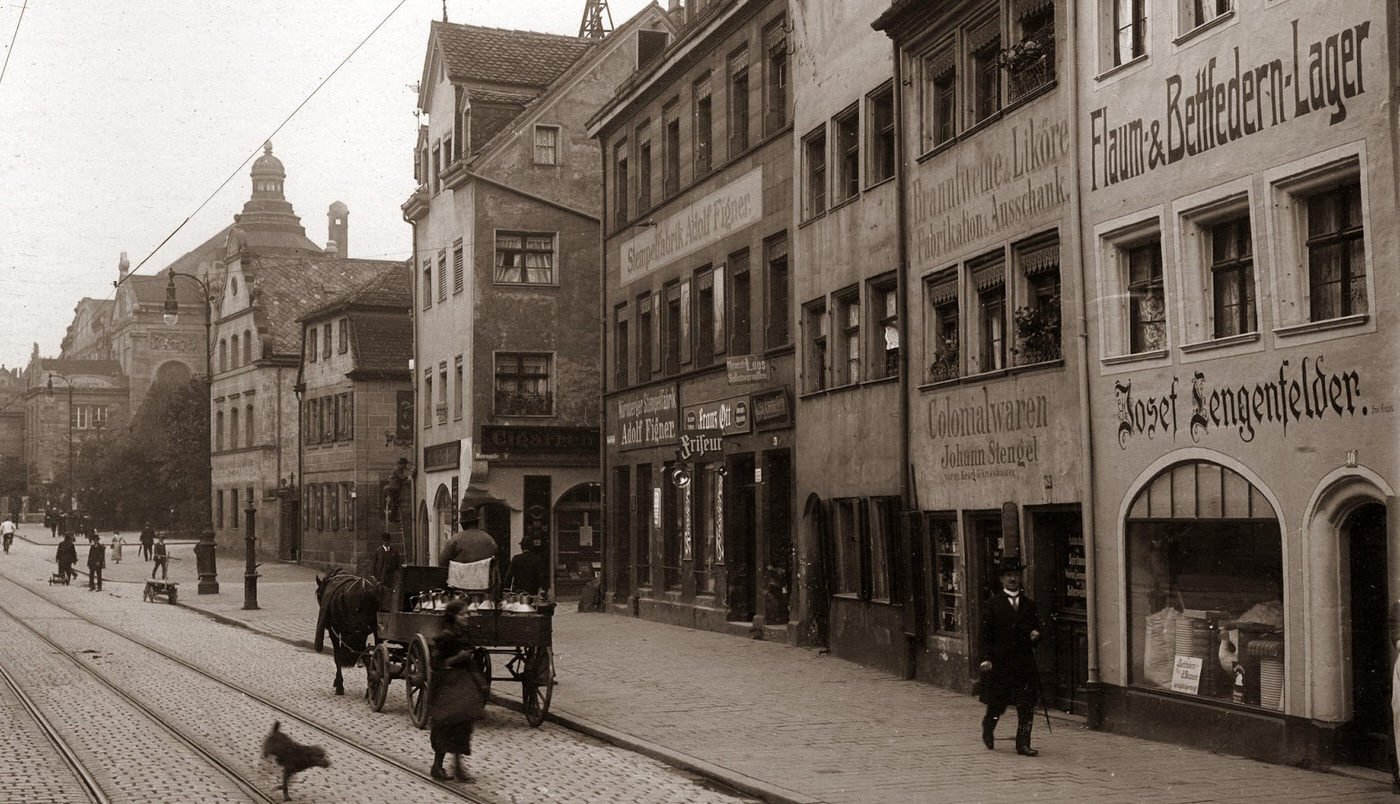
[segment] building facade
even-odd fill
[[[835,655],[903,673],[905,617],[910,610],[907,550],[902,529],[905,410],[901,398],[904,361],[896,169],[897,162],[892,49],[889,39],[868,24],[889,3],[851,2],[836,4],[793,5],[793,52],[830,54],[792,75],[795,163],[801,179],[792,184],[795,218],[793,283],[801,356],[798,369],[796,499],[801,502],[798,538],[801,642],[829,647]]]
[[[35,356],[24,372],[24,389],[21,397],[24,410],[24,462],[32,511],[51,506],[64,510],[82,510],[81,490],[74,487],[73,463],[86,441],[126,426],[129,414],[127,381],[116,361],[42,358]]]
[[[390,533],[404,556],[412,540],[405,528],[411,517],[390,517],[385,492],[399,459],[410,459],[412,440],[412,340],[410,270],[408,264],[394,264],[362,285],[301,317],[303,347],[296,388],[300,404],[300,486],[303,516],[299,560],[327,567],[338,566],[364,576],[371,576],[372,551],[379,546],[381,534]]]
[[[1047,698],[1066,709],[1086,708],[1088,615],[1084,576],[1082,409],[1076,345],[1080,279],[1062,253],[1074,253],[1077,242],[1069,222],[1075,188],[1066,73],[1064,5],[1042,0],[943,4],[897,3],[875,22],[897,45],[902,177],[901,238],[908,272],[906,302],[909,361],[907,396],[911,502],[916,509],[907,554],[914,570],[910,595],[917,605],[905,622],[913,645],[911,675],[962,690],[976,677],[982,604],[997,588],[996,563],[1014,556],[1027,565],[1027,586],[1053,627],[1047,628],[1039,656]]]
[[[503,561],[525,540],[548,552],[556,594],[575,591],[601,571],[599,452],[600,334],[595,312],[599,296],[599,154],[584,121],[636,67],[644,47],[665,25],[664,15],[653,6],[599,40],[433,22],[418,103],[428,122],[421,128],[417,170],[420,185],[403,210],[415,227],[415,359],[418,402],[417,553],[433,557],[456,530],[462,505],[481,508],[483,527],[497,539]]]
[[[1242,0],[1225,4],[1078,4],[1078,154],[1088,308],[1096,542],[1093,553],[1105,726],[1288,763],[1355,762],[1388,769],[1389,670],[1388,603],[1400,591],[1400,551],[1396,547],[1397,426],[1393,406],[1396,279],[1385,267],[1396,259],[1396,133],[1388,102],[1395,79],[1395,5],[1381,2],[1286,3]]]
[[[642,617],[714,630],[736,629],[788,640],[791,614],[794,441],[791,234],[792,176],[789,20],[784,2],[694,3],[672,11],[681,33],[655,60],[626,83],[590,124],[604,151],[604,352],[604,473],[608,487],[606,584],[612,604]]]
[[[299,401],[295,392],[302,349],[301,316],[328,303],[400,263],[377,260],[359,260],[325,254],[308,239],[284,193],[285,169],[268,144],[250,170],[254,192],[229,231],[224,251],[210,269],[210,290],[214,297],[212,349],[211,430],[212,510],[216,540],[222,547],[242,547],[248,509],[255,511],[259,551],[287,560],[300,560],[304,530],[299,487]]]

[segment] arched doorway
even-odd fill
[[[602,538],[598,528],[601,518],[601,484],[589,482],[574,486],[559,498],[554,507],[555,530],[551,554],[553,558],[555,597],[577,596],[585,584],[602,574]]]
[[[174,360],[162,363],[153,375],[152,385],[163,385],[171,387],[179,387],[189,382],[193,378],[193,373],[187,365],[180,361]]]
[[[442,545],[450,539],[457,529],[455,501],[447,485],[441,484],[435,494],[433,506],[433,532],[437,549],[441,550]]]
[[[1349,589],[1343,592],[1348,595],[1350,644],[1350,678],[1352,719],[1349,729],[1349,756],[1359,764],[1385,770],[1390,770],[1391,673],[1387,615],[1389,595],[1387,578],[1385,506],[1367,502],[1348,515],[1341,529],[1343,543],[1348,554],[1345,566],[1349,569]]]
[[[418,507],[416,519],[417,523],[414,540],[415,549],[413,560],[417,563],[428,565],[435,565],[437,556],[432,553],[430,542],[430,534],[428,510],[426,504],[420,500]]]

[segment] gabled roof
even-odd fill
[[[254,255],[249,273],[254,279],[252,292],[260,309],[258,320],[260,330],[264,328],[274,353],[297,355],[301,350],[301,325],[298,320],[308,312],[325,306],[330,302],[394,267],[403,267],[404,263],[397,261],[333,258],[317,255],[295,256],[268,256]]]
[[[545,86],[552,82],[595,45],[597,41],[553,34],[432,21],[431,32],[438,42],[449,80],[521,86]]]
[[[124,283],[130,290],[137,304],[163,304],[166,296],[166,289],[169,279],[163,270],[160,274],[152,275],[129,276]],[[196,283],[177,279],[175,283],[177,301],[183,305],[201,305],[203,302],[201,289]]]
[[[349,290],[337,296],[325,304],[308,311],[297,320],[306,321],[332,314],[336,314],[350,308],[370,309],[377,308],[409,312],[412,302],[410,262],[390,262],[388,267],[359,283]]]
[[[349,315],[351,322],[350,330],[354,355],[354,370],[360,372],[403,373],[406,380],[410,361],[413,357],[413,326],[411,317],[406,312],[402,315],[376,314],[364,311],[352,311]]]

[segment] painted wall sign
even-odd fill
[[[423,457],[424,469],[428,471],[457,468],[460,458],[462,445],[460,440],[451,441],[425,447]]]
[[[753,395],[753,419],[756,427],[765,428],[788,427],[792,425],[791,407],[788,390],[784,388]]]
[[[759,167],[649,226],[641,228],[640,233],[622,242],[620,248],[620,284],[625,285],[641,278],[670,262],[688,255],[762,219],[762,167]]]
[[[1318,15],[1306,21],[1323,20],[1331,27],[1317,34],[1299,32],[1300,19],[1290,20],[1291,33],[1249,37],[1249,42],[1292,42],[1291,52],[1257,60],[1242,56],[1238,45],[1223,57],[1212,56],[1191,71],[1166,77],[1160,117],[1116,117],[1119,110],[1106,106],[1090,111],[1091,191],[1105,188],[1317,112],[1325,112],[1330,126],[1348,118],[1347,102],[1365,93],[1363,46],[1370,33],[1368,21],[1337,29],[1332,15]]]
[[[1287,360],[1281,361],[1276,378],[1216,388],[1209,386],[1204,371],[1195,371],[1191,381],[1190,414],[1184,419],[1192,441],[1197,442],[1214,430],[1233,432],[1243,443],[1253,442],[1262,426],[1278,426],[1283,437],[1287,437],[1290,422],[1300,424],[1331,417],[1346,418],[1369,415],[1369,407],[1361,402],[1361,378],[1356,370],[1334,373],[1324,367],[1325,357],[1304,358],[1296,368]],[[1131,380],[1114,381],[1114,389],[1118,415],[1117,438],[1120,448],[1126,450],[1130,441],[1139,436],[1152,440],[1159,434],[1176,439],[1182,421],[1178,401],[1180,381],[1175,375],[1165,388],[1147,393],[1134,393]]]
[[[677,387],[673,384],[643,390],[619,396],[614,399],[614,415],[611,420],[616,423],[618,448],[622,450],[636,449],[676,443],[678,434]]]
[[[1008,127],[1002,145],[974,156],[955,160],[949,172],[914,178],[911,188],[911,212],[914,256],[923,263],[935,261],[957,249],[996,234],[1012,226],[1062,205],[1070,197],[1067,182],[1073,181],[1068,170],[1062,174],[1059,163],[1070,156],[1071,141],[1069,121],[1044,118]]]
[[[1040,463],[1042,455],[1041,434],[1032,431],[1046,429],[1051,413],[1046,395],[1034,394],[1013,398],[993,398],[988,388],[983,386],[981,401],[956,404],[951,396],[934,399],[929,405],[928,436],[930,441],[944,441],[936,462],[946,481],[976,481],[996,477],[1009,477],[1031,465]]]
[[[745,355],[726,359],[727,378],[729,385],[737,385],[753,383],[766,382],[771,379],[771,365],[769,360],[751,355]]]
[[[687,406],[682,410],[682,430],[687,433],[696,432],[716,433],[724,435],[736,435],[750,432],[751,428],[749,399],[746,395]]]
[[[480,448],[484,451],[519,455],[554,454],[564,453],[581,454],[595,453],[599,446],[599,434],[597,429],[586,427],[510,426],[483,425]]]

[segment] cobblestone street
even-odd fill
[[[721,780],[755,797],[792,802],[1044,802],[1317,801],[1392,801],[1387,778],[1373,771],[1313,772],[1087,730],[1078,719],[1056,714],[1051,733],[1039,717],[1035,734],[1040,758],[1015,757],[1007,739],[988,753],[976,738],[980,708],[974,699],[881,673],[808,650],[611,615],[581,614],[562,604],[554,620],[558,681],[550,718],[637,753],[606,748],[553,724],[531,730],[518,712],[493,707],[480,733],[480,749],[471,761],[483,790],[507,791],[515,801],[697,801],[722,799],[685,777],[675,777],[646,757]],[[258,611],[242,611],[242,561],[225,554],[220,561],[220,595],[193,595],[196,578],[188,544],[172,547],[171,579],[182,584],[178,607],[141,603],[138,579],[150,569],[129,548],[121,565],[109,565],[107,592],[90,595],[78,586],[53,590],[66,603],[113,614],[123,627],[163,634],[171,651],[203,665],[238,667],[237,681],[345,730],[347,736],[379,743],[410,761],[426,761],[426,735],[408,725],[401,682],[394,683],[384,714],[372,714],[362,700],[364,671],[350,671],[344,699],[330,695],[331,659],[287,646],[309,646],[315,623],[313,569],[269,562],[260,568]],[[0,567],[10,577],[46,578],[51,541],[26,528],[39,544],[22,542]],[[306,800],[326,793],[329,777],[310,773],[298,786]],[[492,692],[507,706],[518,697],[518,689],[498,682]],[[192,617],[187,607],[220,621]]]

